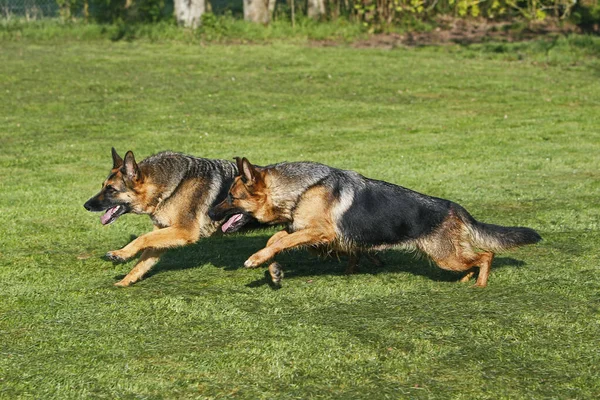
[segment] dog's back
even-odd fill
[[[322,211],[331,213],[331,220],[335,225],[339,241],[366,248],[412,243],[431,234],[447,220],[452,217],[456,218],[470,230],[478,246],[484,249],[499,250],[521,245],[533,243],[539,240],[539,235],[529,228],[507,227],[482,223],[476,220],[460,205],[449,200],[426,195],[401,186],[378,180],[367,178],[353,171],[342,170],[311,162],[280,163],[265,169],[276,171],[278,184],[290,190],[284,190],[288,196],[292,192],[299,203],[303,200],[300,194],[318,186],[325,187],[329,197],[330,208]],[[299,204],[293,204],[292,208],[297,208]]]
[[[203,236],[207,236],[213,233],[216,229],[217,224],[211,221],[206,215],[208,208],[220,201],[227,195],[227,191],[232,182],[237,170],[234,163],[223,160],[215,160],[195,157],[179,153],[169,152],[162,152],[145,159],[138,164],[146,179],[145,188],[149,196],[149,202],[156,205],[148,209],[150,216],[157,226],[170,226],[175,223],[184,226],[190,224],[194,221],[198,222]]]
[[[339,201],[344,202],[343,196],[352,196],[351,204],[338,221],[339,230],[343,235],[345,240],[355,243],[359,246],[375,246],[396,245],[415,240],[431,232],[442,223],[452,204],[450,201],[427,196],[399,186],[380,181],[359,177],[358,184],[352,185],[342,183],[340,188],[342,195]]]
[[[274,189],[268,194],[275,203],[286,203],[287,207],[293,210],[302,210],[301,204],[308,199],[302,196],[308,191],[321,186],[324,190],[320,192],[329,198],[324,200],[330,206],[322,210],[324,214],[328,214],[338,234],[338,241],[355,246],[366,248],[375,246],[396,245],[404,241],[414,240],[429,233],[444,220],[453,202],[425,195],[394,184],[367,178],[353,171],[337,169],[322,164],[309,162],[293,162],[272,165],[264,169],[272,178]],[[300,217],[296,212],[292,219]],[[309,201],[315,201],[312,195]]]

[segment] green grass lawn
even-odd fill
[[[293,398],[590,399],[600,396],[600,40],[573,37],[550,49],[545,43],[385,50],[342,47],[321,48],[281,43],[242,46],[56,41],[0,40],[0,398],[75,399]],[[127,289],[112,287],[136,262],[114,265],[101,257],[152,228],[148,217],[128,215],[105,227],[81,205],[98,190],[111,167],[110,146],[122,153],[131,148],[139,159],[166,149],[214,158],[245,156],[257,164],[297,160],[315,160],[459,202],[482,222],[533,227],[545,238],[540,244],[498,255],[486,290],[455,282],[458,278],[406,253],[383,252],[384,268],[362,265],[360,274],[345,276],[345,261],[321,261],[301,250],[279,257],[287,272],[282,290],[272,290],[265,278],[265,269],[241,269],[244,259],[265,244],[273,229],[208,239],[190,247],[170,251],[145,280]]]

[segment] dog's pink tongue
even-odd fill
[[[229,228],[236,222],[240,220],[242,218],[242,214],[235,214],[224,223],[221,228],[222,230],[222,232],[226,233]]]
[[[119,206],[115,206],[107,210],[106,213],[101,216],[101,223],[104,225],[111,221],[110,220],[113,215],[117,210]]]

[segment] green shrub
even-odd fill
[[[586,32],[600,32],[600,1],[593,4],[593,2],[578,2],[573,11],[571,16],[571,20],[580,27]]]

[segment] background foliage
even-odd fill
[[[599,0],[405,0],[324,0],[326,13],[319,18],[328,21],[340,19],[360,23],[373,32],[383,31],[393,26],[400,26],[412,29],[421,29],[442,18],[465,19],[476,19],[492,21],[508,21],[519,19],[535,22],[550,19],[558,21],[568,20],[580,25],[584,29],[590,31],[599,31],[600,9]],[[15,15],[23,14],[30,18],[59,14],[65,20],[76,18],[83,18],[104,23],[152,23],[164,20],[172,20],[173,6],[172,0],[0,0],[0,9],[5,18]],[[214,0],[208,3],[208,11],[220,16],[227,15],[237,18],[242,17],[242,2],[235,0]],[[291,20],[292,0],[279,0],[274,11],[273,20]],[[306,16],[306,2],[298,2],[295,6],[295,18],[300,20]]]

